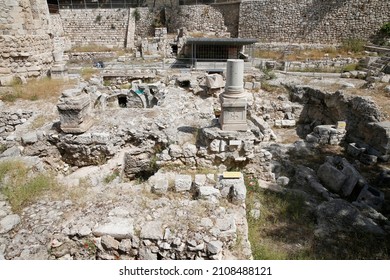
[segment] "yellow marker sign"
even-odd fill
[[[344,121],[338,121],[337,124],[336,129],[346,129],[346,122]]]
[[[240,172],[223,172],[223,178],[226,179],[237,179],[242,177],[242,173]]]

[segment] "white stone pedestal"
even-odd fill
[[[221,103],[221,115],[219,119],[220,124],[222,130],[231,131],[246,131],[247,129],[246,115],[247,105],[247,100],[244,93],[243,80],[244,64],[244,60],[234,59],[229,59],[227,62],[226,81],[225,92],[221,95],[220,99]]]

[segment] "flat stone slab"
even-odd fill
[[[140,238],[143,239],[159,240],[163,239],[163,235],[162,222],[160,221],[152,221],[148,222],[143,226],[142,227],[140,235]]]
[[[16,227],[19,224],[21,220],[19,216],[20,215],[14,214],[13,215],[9,215],[0,220],[0,234],[6,233],[10,231]]]
[[[117,239],[127,239],[132,237],[134,233],[133,219],[127,218],[113,218],[108,222],[101,225],[100,225],[93,229],[92,233],[96,236],[101,237],[99,236],[109,235]]]

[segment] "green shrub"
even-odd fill
[[[346,65],[342,68],[342,72],[347,72],[354,71],[359,69],[359,65],[358,63],[355,63]]]
[[[136,22],[140,20],[141,19],[141,15],[138,9],[136,8],[132,13],[132,15],[134,18]]]
[[[100,14],[98,15],[97,15],[95,19],[95,23],[99,23],[101,21],[102,17]]]
[[[351,52],[356,53],[361,52],[364,50],[365,42],[364,40],[357,38],[348,38],[342,42],[341,49],[347,52]]]
[[[385,22],[387,23],[384,23],[380,29],[380,33],[384,36],[386,37],[390,37],[390,22]]]

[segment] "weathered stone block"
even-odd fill
[[[366,143],[371,146],[375,149],[379,151],[382,155],[390,154],[390,121],[385,121],[383,122],[373,123],[369,123],[366,128],[364,132],[365,143]]]
[[[198,190],[198,198],[203,199],[211,199],[212,197],[217,198],[218,198],[221,196],[220,191],[212,186],[201,186]]]
[[[206,184],[207,178],[205,174],[197,174],[195,175],[194,184],[195,188],[198,188],[204,186]]]
[[[366,204],[372,207],[377,210],[380,210],[384,202],[384,196],[383,192],[379,191],[379,190],[368,185],[366,185],[362,190],[359,195],[357,199],[358,202],[361,202]]]
[[[68,90],[65,90],[62,95],[57,106],[58,111],[60,116],[60,126],[61,130],[65,132],[74,134],[83,133],[91,127],[93,123],[90,114],[90,100],[89,95],[82,92],[78,89],[72,89]]]
[[[94,228],[92,232],[95,236],[100,236],[109,235],[117,239],[127,239],[132,237],[134,233],[133,220],[134,219],[126,218],[113,218],[113,219]]]
[[[180,192],[189,191],[191,190],[192,182],[192,180],[191,175],[176,175],[175,182],[175,188],[176,192]]]
[[[340,191],[344,183],[347,178],[347,176],[342,173],[335,167],[330,164],[330,163],[327,162],[320,166],[320,167],[317,172],[318,177],[325,186],[332,191],[336,192]]]
[[[158,179],[154,186],[152,186],[152,192],[160,194],[165,193],[166,193],[168,189],[169,183],[167,179]]]

